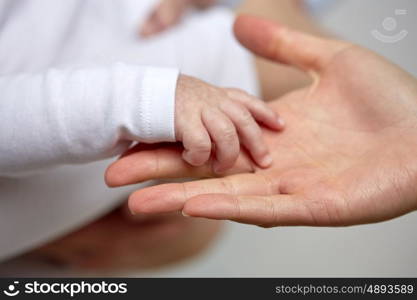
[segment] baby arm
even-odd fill
[[[175,141],[174,115],[175,107],[175,93],[178,73],[176,69],[146,67],[132,64],[118,63],[104,66],[50,69],[43,72],[33,73],[0,75],[0,176],[21,176],[37,172],[46,168],[62,164],[86,163],[114,156],[122,153],[129,147],[132,141],[140,141],[150,143],[164,141]]]

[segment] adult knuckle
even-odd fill
[[[234,196],[236,197],[233,197],[233,201],[234,211],[234,218],[238,220],[239,219],[241,218],[242,214],[242,209],[241,204],[238,197]]]
[[[268,229],[274,227],[274,225],[272,224],[267,223],[265,224],[258,224],[257,226],[263,229]]]

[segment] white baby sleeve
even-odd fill
[[[42,73],[5,75],[0,77],[0,176],[19,176],[60,164],[83,163],[107,158],[121,153],[128,148],[132,141],[140,141],[150,143],[166,141],[175,141],[174,116],[175,110],[175,93],[178,74],[177,69],[148,67],[119,63],[104,67],[93,67],[62,69],[50,69]]]

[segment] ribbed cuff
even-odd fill
[[[171,142],[175,141],[175,100],[177,81],[179,74],[178,69],[168,68],[160,68],[118,63],[115,67],[114,77],[115,93],[111,98],[114,100],[114,109],[112,109],[112,115],[115,120],[114,125],[119,128],[124,139],[148,143],[167,142]]]
[[[146,69],[142,82],[140,108],[141,122],[142,126],[141,139],[145,142],[149,143],[162,142],[175,142],[175,101],[176,89],[179,72],[177,69],[165,68],[159,68],[151,67]]]

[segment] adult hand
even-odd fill
[[[274,166],[265,170],[256,169],[253,174],[232,175],[223,178],[156,186],[137,191],[129,199],[130,210],[135,213],[154,213],[180,210],[191,216],[218,219],[226,219],[268,227],[286,225],[341,226],[382,221],[399,216],[417,209],[417,84],[416,79],[376,54],[345,42],[323,39],[303,34],[270,22],[247,16],[238,18],[235,27],[235,32],[239,40],[252,51],[270,59],[297,67],[313,75],[314,81],[311,86],[293,92],[270,104],[287,122],[287,128],[283,133],[265,132],[265,137],[274,158]],[[117,186],[156,177],[173,177],[203,175],[208,168],[192,169],[183,167],[180,152],[159,149],[155,151],[133,152],[119,160],[108,169],[106,178],[109,185]]]

